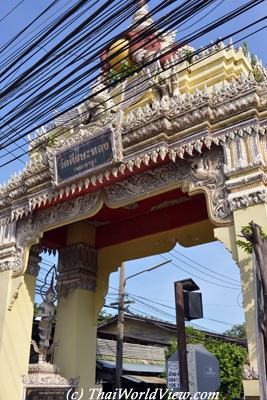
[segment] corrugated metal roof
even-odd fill
[[[164,372],[166,366],[162,365],[155,365],[135,364],[123,363],[123,371],[126,372],[133,372],[156,373],[160,373]],[[115,369],[116,367],[116,363],[112,361],[99,360],[98,359],[97,364],[103,366],[104,368]]]
[[[122,377],[133,382],[138,383],[158,384],[166,384],[166,380],[162,378],[153,376],[144,376],[140,375],[136,376],[132,375],[122,375]]]
[[[143,345],[131,343],[124,343],[123,348],[123,357],[127,359],[141,359],[147,361],[147,363],[152,362],[165,363],[165,354],[164,347]],[[96,355],[102,357],[109,356],[116,357],[116,341],[112,340],[97,338],[97,348]]]

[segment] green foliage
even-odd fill
[[[124,78],[128,77],[130,75],[139,68],[140,68],[140,65],[137,64],[129,65],[129,63],[127,60],[123,60],[120,64],[120,69],[121,70],[117,71],[113,69],[110,69],[108,77],[109,77],[110,84],[111,83],[115,83],[121,79]]]
[[[230,400],[236,398],[241,397],[242,391],[242,373],[243,367],[247,354],[246,350],[242,347],[231,343],[222,342],[222,341],[211,340],[210,342],[206,343],[205,347],[214,355],[216,356],[219,362],[220,366],[220,375],[221,383],[220,392],[222,400]]]
[[[206,339],[204,333],[190,326],[188,326],[185,328],[186,330],[187,344],[204,344],[204,343]],[[177,344],[176,340],[172,340],[174,341],[171,341],[168,348],[165,353],[166,357],[167,358],[168,358],[175,352],[177,348]]]
[[[189,49],[182,49],[182,55],[185,59],[185,60],[189,62],[190,65],[192,63],[192,59],[194,55],[194,51]]]
[[[247,241],[237,240],[236,243],[237,246],[243,249],[246,253],[251,254],[252,254],[252,245],[251,243]]]
[[[203,345],[206,339],[205,334],[199,330],[196,329],[190,326],[188,326],[186,327],[187,343],[190,344],[197,344],[202,343]]]
[[[101,311],[98,317],[97,322],[98,323],[109,320],[109,319],[113,318],[113,315],[109,314],[104,311]]]
[[[257,82],[261,82],[263,79],[263,74],[259,67],[258,62],[258,60],[256,56],[252,54],[251,58],[251,62],[252,70],[254,77]]]
[[[242,347],[234,344],[206,337],[203,332],[191,327],[186,327],[187,341],[188,344],[200,344],[217,357],[220,365],[220,377],[221,381],[220,394],[220,400],[232,400],[242,395],[242,373],[243,367],[247,354],[246,350]],[[171,342],[168,350],[166,354],[167,359],[177,348],[176,341]]]
[[[245,40],[242,44],[242,49],[245,56],[248,57],[248,45],[246,41]]]
[[[263,72],[259,66],[257,57],[255,56],[257,55],[252,54],[251,57],[251,62],[252,72],[256,82],[260,83],[264,78]],[[242,49],[245,56],[248,58],[249,54],[247,42],[245,40],[242,45]]]
[[[259,83],[263,81],[264,77],[264,76],[261,70],[257,64],[253,69],[253,72],[252,70],[255,79],[257,83],[258,82]]]
[[[250,242],[245,239],[246,240],[238,240],[236,241],[236,245],[244,250],[246,253],[251,254],[252,254],[253,250],[252,245]],[[251,234],[252,232],[251,226],[249,225],[242,227],[242,231],[243,231],[248,234]],[[267,236],[263,231],[261,227],[260,228],[260,237],[264,240]]]
[[[245,323],[241,324],[239,324],[233,325],[230,329],[225,331],[224,334],[225,335],[230,336],[235,338],[244,339],[246,338],[246,334]]]
[[[49,136],[47,138],[48,142],[47,143],[48,147],[51,147],[55,145],[59,134],[58,135],[58,131],[57,131],[53,129],[53,130],[49,132]],[[59,135],[64,135],[65,131],[63,134],[63,132]]]
[[[254,69],[256,67],[257,63],[257,57],[253,54],[252,53],[251,60],[251,65]]]

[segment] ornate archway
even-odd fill
[[[153,254],[171,249],[177,241],[188,246],[218,238],[232,254],[240,268],[247,328],[250,365],[258,370],[258,348],[253,265],[251,258],[235,245],[242,227],[252,219],[267,231],[266,194],[267,132],[266,112],[267,100],[267,81],[264,72],[260,82],[255,80],[250,62],[241,50],[220,42],[211,48],[212,62],[203,54],[199,54],[198,64],[191,66],[187,60],[169,69],[158,63],[155,78],[152,71],[143,71],[133,79],[150,74],[153,85],[145,87],[145,95],[133,96],[131,79],[127,78],[120,98],[113,99],[112,89],[105,89],[100,100],[96,94],[93,106],[84,102],[79,109],[88,111],[88,118],[81,118],[74,124],[66,117],[65,123],[59,122],[53,132],[39,131],[31,143],[30,160],[24,170],[0,189],[0,285],[1,289],[0,316],[0,362],[6,374],[0,392],[5,399],[20,400],[23,376],[27,374],[33,310],[34,289],[39,260],[38,249],[45,247],[58,249],[60,253],[59,269],[62,294],[59,304],[56,335],[63,345],[54,354],[64,376],[80,376],[82,385],[94,386],[96,315],[101,307],[110,272],[114,271],[121,261]],[[78,346],[83,340],[91,340],[86,352]],[[255,397],[260,390],[256,379],[252,391]],[[101,108],[104,99],[114,108]],[[174,56],[178,62],[181,57],[180,49]],[[100,108],[101,113],[91,112]],[[122,99],[127,106],[120,105]],[[19,362],[14,365],[19,355]]]

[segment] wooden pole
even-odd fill
[[[182,283],[178,282],[174,282],[175,297],[176,311],[177,335],[177,343],[179,363],[180,387],[180,391],[189,392],[188,373],[187,357],[186,344],[185,322],[184,315],[184,304],[183,291],[183,287]]]
[[[124,313],[125,291],[125,265],[126,264],[122,263],[120,268],[119,285],[119,297],[118,314],[117,337],[116,358],[116,362],[115,385],[115,389],[118,389],[122,387],[122,382],[123,360],[123,346],[124,324]]]
[[[115,390],[117,387],[118,389],[122,387],[122,378],[121,380],[123,369],[123,347],[124,325],[124,314],[125,304],[131,303],[131,301],[125,301],[125,288],[127,279],[129,279],[145,272],[149,272],[166,264],[173,260],[168,260],[155,266],[129,276],[125,279],[125,265],[126,264],[122,263],[120,268],[119,285],[119,303],[111,303],[111,305],[118,305],[118,312],[117,335],[116,358],[115,386]]]

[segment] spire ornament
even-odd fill
[[[138,29],[142,28],[141,29],[151,26],[153,23],[153,21],[151,17],[149,17],[149,13],[147,1],[145,0],[139,0],[137,3],[138,6],[138,10],[134,13],[133,18],[132,25],[136,25],[136,28]],[[145,20],[140,23],[138,22],[142,19],[143,19],[146,18]]]

